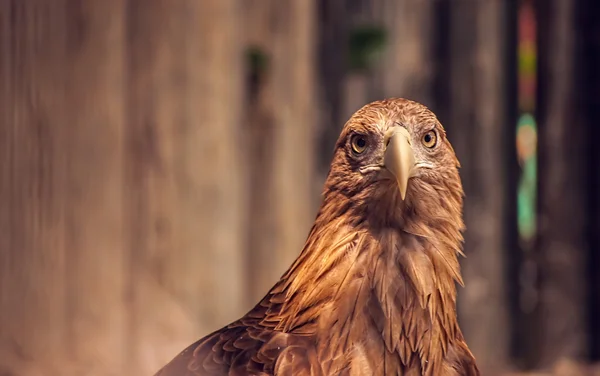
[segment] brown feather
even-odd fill
[[[176,357],[157,374],[161,376],[220,375],[406,375],[474,376],[479,374],[474,358],[464,340],[456,319],[456,283],[462,284],[458,256],[462,254],[462,203],[463,193],[458,172],[459,163],[440,123],[425,106],[403,99],[390,99],[369,104],[358,111],[346,124],[337,143],[333,160],[323,193],[323,202],[301,254],[281,279],[252,310],[239,320],[193,344]],[[383,135],[389,127],[405,126],[413,138],[412,145],[416,157],[428,162],[409,182],[406,199],[401,201],[395,181],[380,174],[362,172],[360,167],[380,163],[384,149]],[[370,153],[362,159],[351,154],[349,140],[356,131],[368,136],[372,143]],[[419,146],[420,135],[434,128],[439,138],[436,149],[426,150]]]

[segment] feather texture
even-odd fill
[[[462,252],[462,188],[458,173],[459,163],[441,125],[430,111],[420,104],[402,99],[390,99],[369,104],[358,111],[346,124],[339,138],[323,194],[323,202],[301,254],[279,281],[253,309],[240,319],[191,345],[158,372],[159,376],[224,375],[404,375],[479,376],[474,358],[464,340],[456,319],[456,283],[462,284],[458,259]],[[405,200],[401,200],[396,182],[376,167],[369,173],[361,172],[363,166],[380,166],[385,147],[384,134],[390,127],[403,126],[409,130],[416,159],[423,162],[410,181]],[[369,153],[360,158],[351,152],[349,140],[356,133],[369,138]],[[420,135],[435,129],[438,139],[435,149],[427,150],[420,146]]]

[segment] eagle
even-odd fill
[[[426,106],[403,98],[391,98],[366,104],[346,122],[336,143],[330,169],[324,185],[321,206],[300,255],[260,302],[240,319],[204,337],[185,349],[159,371],[155,376],[230,375],[397,375],[474,376],[480,374],[474,357],[466,343],[458,323],[456,311],[457,284],[463,285],[458,258],[462,253],[464,223],[462,218],[463,192],[459,174],[459,162],[440,122]]]

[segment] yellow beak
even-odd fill
[[[402,200],[405,200],[408,182],[411,175],[415,160],[410,140],[410,135],[406,128],[402,127],[394,127],[386,136],[387,145],[384,157],[384,165],[396,178]]]

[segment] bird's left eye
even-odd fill
[[[364,152],[367,146],[367,141],[364,135],[354,135],[351,141],[351,146],[353,150],[356,154],[360,154]]]
[[[423,135],[422,140],[423,145],[428,148],[432,148],[436,146],[437,142],[437,134],[432,130]]]

